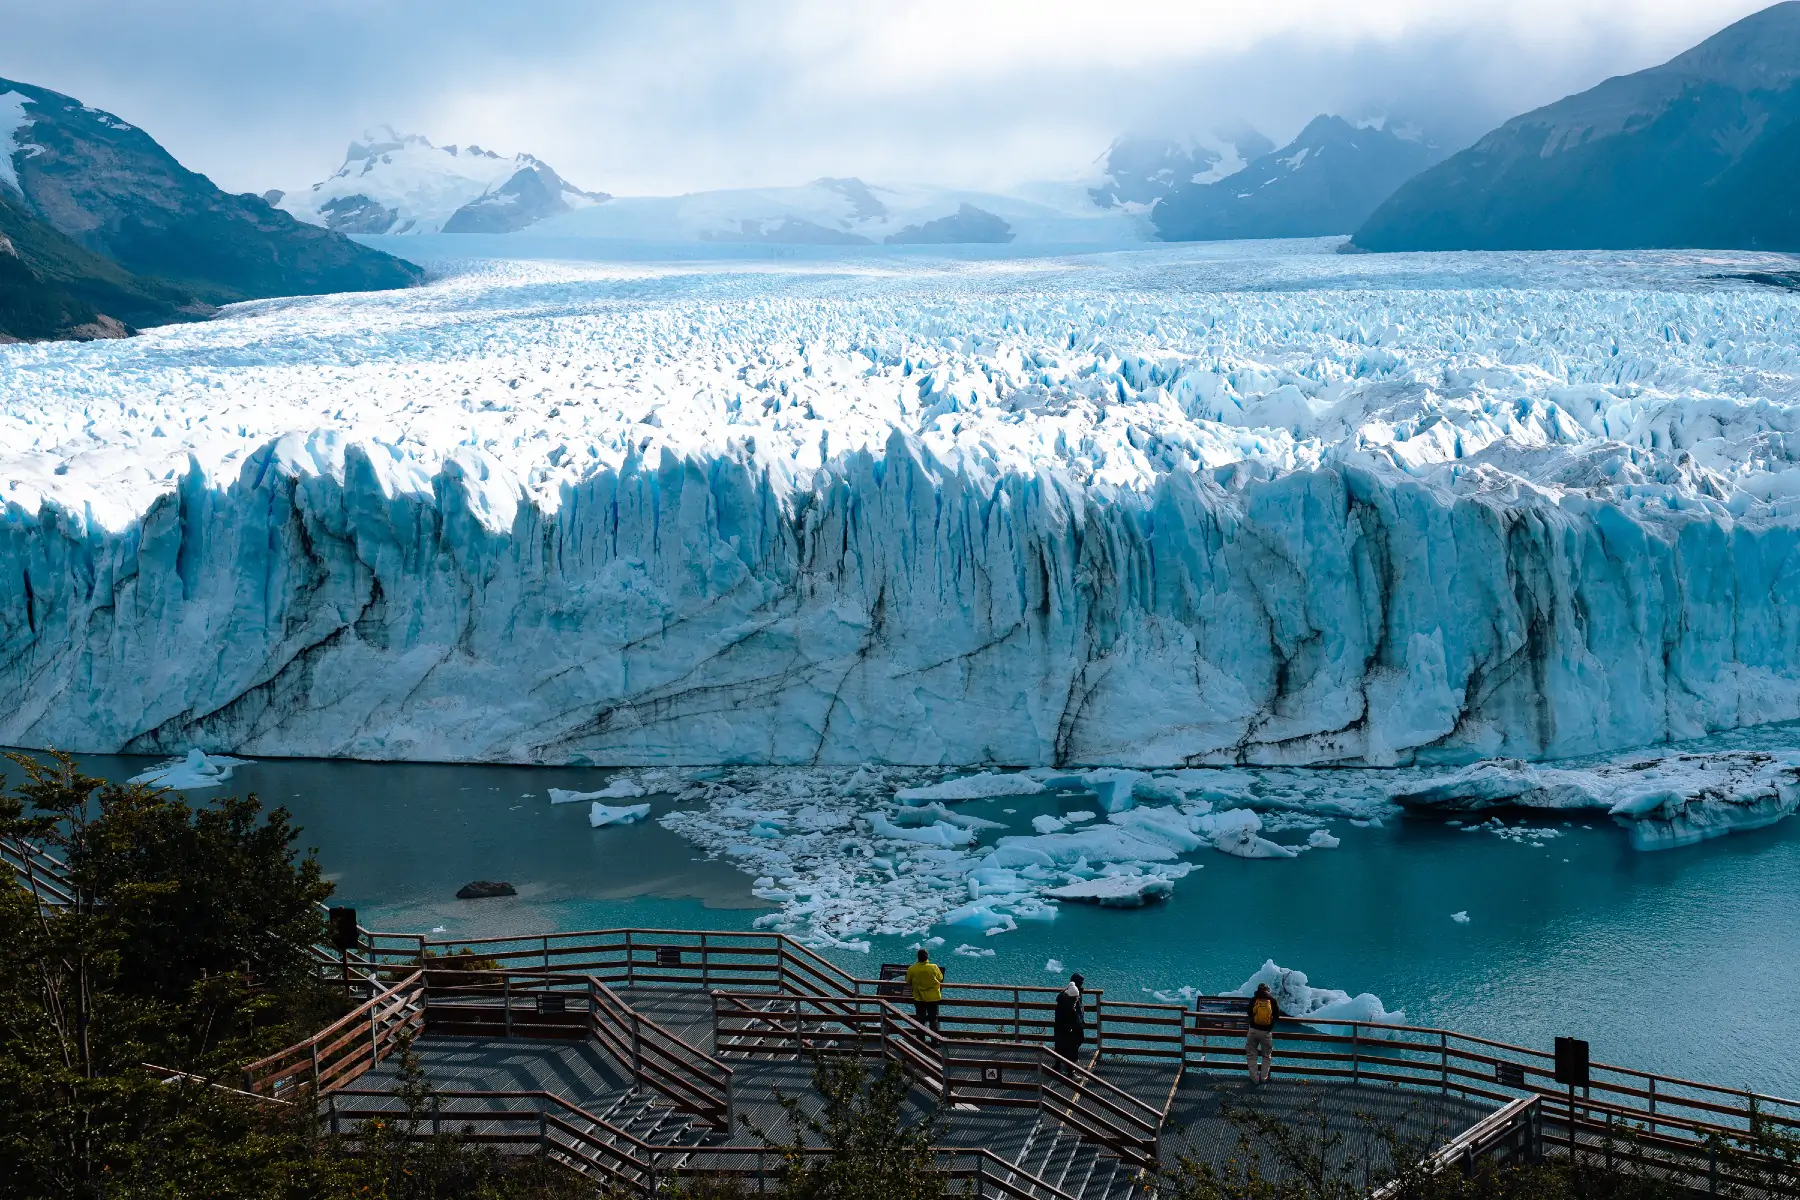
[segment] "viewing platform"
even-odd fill
[[[244,1088],[260,1097],[297,1098],[313,1091],[324,1124],[352,1137],[359,1121],[400,1112],[394,1051],[404,1031],[436,1096],[418,1135],[454,1129],[519,1152],[542,1152],[603,1184],[650,1193],[673,1176],[707,1173],[740,1175],[754,1189],[770,1186],[780,1161],[764,1142],[792,1136],[778,1094],[817,1111],[811,1069],[818,1055],[853,1055],[907,1071],[911,1117],[938,1116],[938,1161],[957,1189],[1029,1200],[1130,1200],[1182,1157],[1218,1165],[1248,1157],[1278,1175],[1276,1156],[1228,1112],[1260,1113],[1310,1138],[1335,1135],[1337,1156],[1381,1170],[1389,1139],[1447,1165],[1563,1154],[1636,1156],[1641,1167],[1705,1193],[1732,1183],[1742,1159],[1719,1149],[1744,1146],[1758,1128],[1800,1129],[1800,1104],[1596,1063],[1580,1088],[1558,1082],[1553,1053],[1425,1027],[1284,1019],[1277,1031],[1273,1080],[1254,1086],[1245,1073],[1243,999],[1203,996],[1191,1007],[1110,999],[1098,989],[1083,997],[1087,1038],[1075,1062],[1050,1049],[1055,987],[947,982],[939,1034],[915,1021],[902,982],[858,978],[782,934],[638,929],[449,941],[361,930],[347,955],[321,950],[320,966],[367,999],[327,1030],[248,1068]]]

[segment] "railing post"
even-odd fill
[[[510,988],[510,975],[503,974],[503,1020],[504,1036],[510,1038],[512,1034]]]
[[[379,1066],[379,1035],[377,1023],[378,1000],[372,1000],[370,1006],[371,1064],[371,1068]]]
[[[625,934],[626,983],[628,987],[635,987],[635,957],[633,947],[632,931],[628,929]]]
[[[339,1125],[336,1107],[336,1092],[329,1094],[328,1101],[328,1116],[330,1133],[335,1138],[339,1133]]]
[[[700,952],[702,957],[701,966],[703,991],[710,988],[710,954],[708,936],[703,930],[700,934]]]
[[[549,970],[548,934],[542,936],[542,964],[545,971]]]
[[[310,1046],[312,1089],[316,1098],[319,1085],[319,1053],[318,1044],[315,1039]],[[255,1090],[251,1086],[248,1090]]]
[[[1653,1137],[1655,1136],[1657,1123],[1656,1117],[1657,1107],[1656,1076],[1650,1076],[1648,1082],[1648,1133]]]
[[[1447,1061],[1447,1032],[1440,1030],[1440,1055],[1441,1071],[1440,1088],[1441,1094],[1447,1094],[1448,1074]],[[1571,1119],[1572,1117],[1573,1109],[1571,1104]]]
[[[633,1009],[629,1010],[631,1019],[631,1039],[632,1063],[634,1083],[641,1085],[643,1075],[641,1045],[640,1020],[637,1012]]]
[[[434,1092],[432,1096],[432,1131],[434,1138],[441,1134],[441,1096]]]
[[[417,959],[417,964],[420,969],[424,968],[426,961],[426,940],[425,935],[421,933],[417,937],[418,942]]]
[[[539,1141],[540,1153],[547,1157],[548,1149],[548,1136],[547,1113],[540,1109],[539,1114]]]
[[[1352,1083],[1354,1087],[1360,1084],[1360,1024],[1352,1023]]]

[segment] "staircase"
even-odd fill
[[[1017,1151],[1008,1157],[1011,1164],[1023,1173],[1079,1200],[1132,1200],[1137,1191],[1137,1172],[1135,1168],[1092,1144],[1084,1141],[1059,1123],[1043,1117],[1029,1130]],[[1015,1182],[1035,1194],[1040,1190],[1023,1178]]]

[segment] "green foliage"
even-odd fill
[[[810,1112],[799,1099],[776,1094],[789,1124],[790,1138],[779,1142],[744,1117],[743,1121],[779,1159],[782,1173],[780,1195],[785,1200],[941,1200],[946,1185],[932,1149],[942,1134],[942,1123],[934,1110],[909,1123],[906,1108],[912,1080],[897,1064],[888,1061],[880,1075],[872,1077],[866,1064],[855,1056],[819,1056],[813,1067],[813,1087],[824,1103]]]

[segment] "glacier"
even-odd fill
[[[1242,764],[1400,766],[1592,755],[1800,717],[1800,297],[1716,277],[1771,265],[1772,255],[1345,255],[1305,242],[1043,258],[870,254],[788,263],[460,262],[418,291],[263,302],[124,342],[0,347],[0,744],[73,750],[599,764],[934,764],[1157,768]]]

